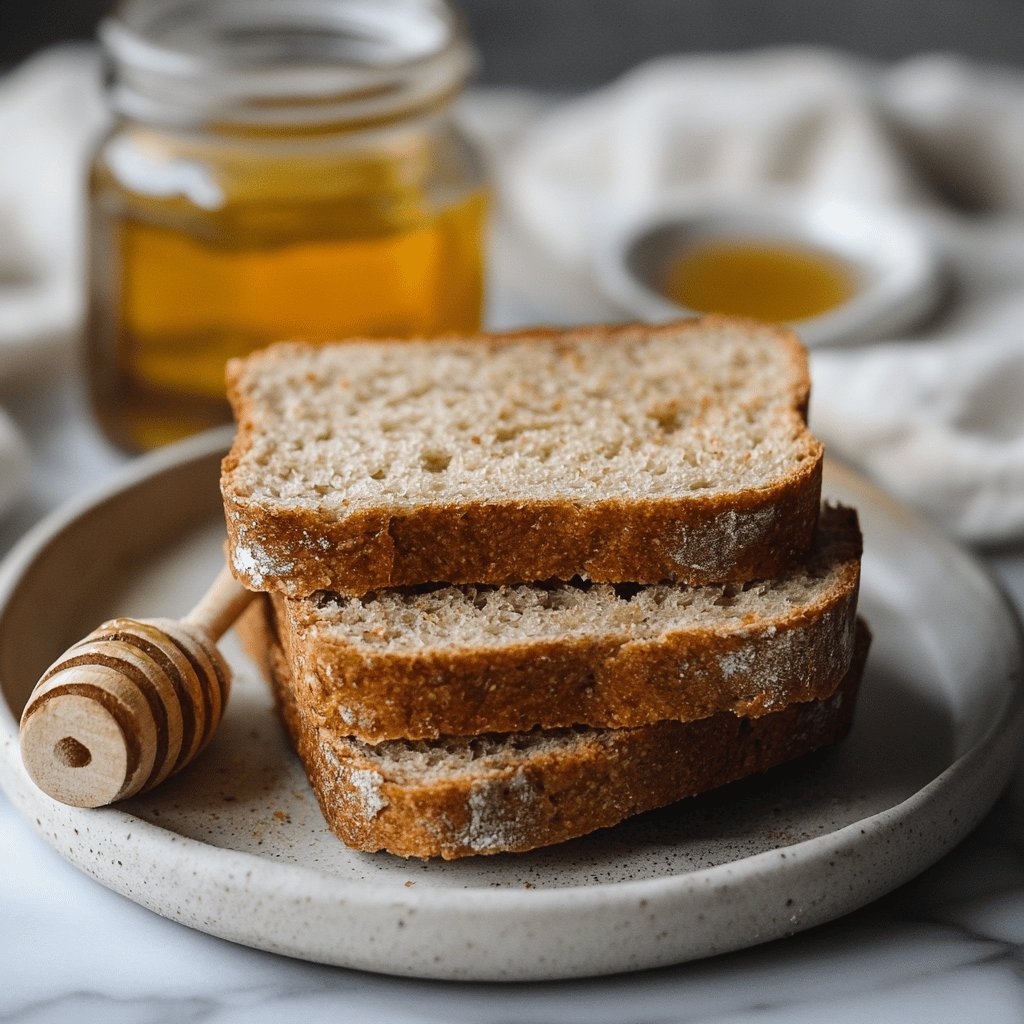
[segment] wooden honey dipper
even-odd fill
[[[230,671],[215,644],[255,596],[234,580],[226,566],[196,605],[184,618],[118,619],[108,621],[66,651],[39,679],[21,716],[20,750],[27,773],[39,788],[58,801],[78,807],[100,807],[153,788],[193,760],[214,735],[223,714],[230,690]]]

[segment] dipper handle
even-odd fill
[[[237,583],[225,567],[198,603],[183,619],[157,618],[136,620],[123,617],[108,621],[66,651],[39,679],[21,716],[20,750],[27,773],[39,788],[58,801],[78,807],[101,807],[152,788],[191,762],[212,738],[224,712],[230,689],[230,671],[215,643],[255,596]]]

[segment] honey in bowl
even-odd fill
[[[708,239],[684,248],[668,265],[663,282],[664,294],[678,304],[699,312],[738,315],[773,322],[800,321],[829,312],[849,300],[856,290],[854,273],[843,261],[823,251],[790,243],[751,241],[731,239]]]

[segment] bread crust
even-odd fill
[[[235,442],[221,469],[231,569],[246,587],[300,597],[325,588],[354,596],[379,588],[436,582],[502,584],[578,576],[601,582],[633,581],[640,583],[671,581],[699,584],[773,577],[801,559],[809,549],[820,504],[823,446],[808,432],[805,421],[810,384],[805,350],[788,330],[757,325],[757,332],[770,331],[794,368],[786,429],[800,443],[798,457],[769,485],[737,491],[626,500],[616,498],[586,502],[567,500],[441,501],[404,508],[382,507],[326,518],[319,509],[285,504],[271,507],[248,497],[233,479],[259,425],[243,382],[243,364],[235,360],[228,367],[228,393],[238,426]],[[566,342],[601,334],[610,344],[638,328],[619,324],[566,331],[539,329],[477,338],[493,345]],[[729,326],[752,330],[750,322],[720,316],[644,329],[681,332]],[[288,351],[277,347],[249,359],[270,360]]]
[[[394,653],[339,637],[319,625],[315,606],[305,600],[274,598],[276,627],[288,656],[298,701],[326,727],[372,743],[391,738],[422,738],[585,725],[606,728],[636,726],[667,719],[690,721],[722,711],[755,718],[793,702],[820,699],[830,694],[852,660],[860,571],[861,537],[854,510],[834,506],[822,514],[830,535],[829,581],[812,602],[788,607],[785,612],[667,631],[649,638],[631,639],[620,633],[539,639],[509,645],[475,647],[452,637],[447,644]]]
[[[400,856],[453,859],[470,855],[524,851],[581,836],[639,813],[768,769],[839,741],[850,727],[870,638],[861,624],[852,666],[828,698],[794,704],[756,719],[721,713],[690,723],[666,721],[636,728],[571,733],[573,740],[496,768],[489,763],[478,770],[437,778],[386,778],[364,745],[323,727],[295,701],[285,656],[279,647],[271,647],[272,679],[285,725],[298,752],[329,827],[350,847],[369,852],[385,850]]]

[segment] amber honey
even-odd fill
[[[455,126],[449,107],[466,71],[465,46],[436,0],[319,0],[300,9],[285,3],[254,8],[240,0],[211,0],[197,25],[194,4],[172,0],[136,0],[126,8],[127,25],[115,25],[110,48],[125,61],[122,90],[113,94],[118,120],[96,152],[91,175],[90,317],[87,338],[94,410],[108,437],[129,451],[151,448],[230,419],[223,386],[226,360],[283,339],[321,341],[363,336],[400,338],[475,331],[481,324],[486,199],[479,162]],[[169,34],[176,63],[136,66],[135,35],[158,47],[178,6],[182,23]],[[289,16],[320,17],[317,34],[304,22],[292,37],[285,30]],[[266,9],[267,28],[250,23]],[[394,62],[378,67],[383,52]]]
[[[227,419],[223,370],[227,359],[288,337],[319,341],[357,336],[403,337],[473,331],[481,324],[484,200],[481,189],[468,190],[436,209],[416,182],[399,188],[389,181],[398,167],[376,161],[355,175],[352,167],[293,168],[294,178],[278,173],[269,188],[267,170],[254,181],[227,178],[232,191],[215,211],[139,193],[104,168],[96,174],[94,243],[107,251],[96,263],[110,268],[95,295],[92,340],[97,413],[109,435],[126,448],[150,448]]]
[[[665,294],[680,305],[701,312],[713,312],[751,317],[772,322],[798,321],[823,314],[850,300],[855,290],[854,276],[843,262],[824,252],[794,245],[771,242],[750,242],[730,239],[705,241],[683,250],[667,269],[664,281]]]

